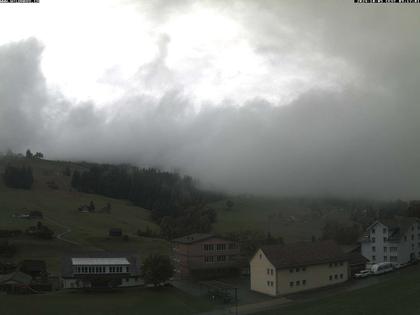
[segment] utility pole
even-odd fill
[[[237,291],[237,287],[235,287],[235,305],[236,303],[235,308],[235,315],[238,315],[238,298]]]

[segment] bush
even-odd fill
[[[141,275],[144,280],[146,284],[152,284],[156,287],[163,284],[173,276],[174,272],[174,267],[168,255],[164,255],[154,254],[147,257],[144,261],[142,265],[141,271]]]

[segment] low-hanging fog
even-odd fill
[[[240,42],[205,48],[206,43],[213,46],[214,39],[199,38],[203,50],[189,59],[187,54],[176,59],[184,62],[175,64],[169,61],[177,45],[189,45],[168,30],[152,34],[156,50],[153,58],[139,65],[128,79],[123,79],[117,66],[105,70],[98,83],[117,88],[122,91],[105,105],[94,98],[79,99],[71,97],[49,82],[42,68],[43,59],[49,48],[48,43],[35,35],[4,42],[0,47],[0,151],[24,152],[28,148],[42,152],[50,159],[81,160],[120,163],[127,162],[142,166],[155,166],[187,173],[199,179],[203,184],[236,193],[280,195],[297,195],[390,198],[418,198],[420,194],[420,50],[419,21],[420,5],[357,5],[349,1],[239,1],[203,1],[211,10],[227,16],[240,26]],[[128,1],[134,10],[145,11],[154,30],[172,16],[190,11],[193,1],[157,1],[152,5],[147,1]],[[237,58],[243,58],[249,51],[258,63],[256,68],[248,68],[247,58],[230,73],[223,72]],[[233,54],[226,65],[214,62],[225,48]],[[61,57],[64,65],[73,57],[69,54]],[[73,47],[82,53],[87,47]],[[85,76],[80,68],[80,81]],[[246,45],[244,50],[238,49],[238,45]]]

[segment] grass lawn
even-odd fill
[[[40,295],[10,296],[0,296],[0,314],[9,315],[20,315],[24,314],[39,315],[72,315],[76,314],[81,315],[87,314],[92,315],[110,315],[163,314],[194,314],[207,311],[212,309],[212,305],[206,299],[196,298],[185,294],[174,288],[163,288],[158,290],[152,289],[128,289],[102,293],[76,292],[64,292]]]
[[[415,315],[420,314],[420,267],[416,266],[402,272],[398,275],[382,283],[365,288],[349,292],[339,294],[329,298],[323,298],[319,300],[299,303],[281,308],[275,311],[259,313],[259,315],[273,315],[277,314],[292,315],[360,315],[364,314],[375,315],[396,315],[394,314]]]

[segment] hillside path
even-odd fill
[[[63,236],[71,232],[72,230],[71,228],[60,223],[49,217],[45,217],[45,219],[58,226],[65,229],[65,231],[57,235],[56,238],[60,240],[74,245],[81,246],[81,244],[77,242],[64,238]]]

